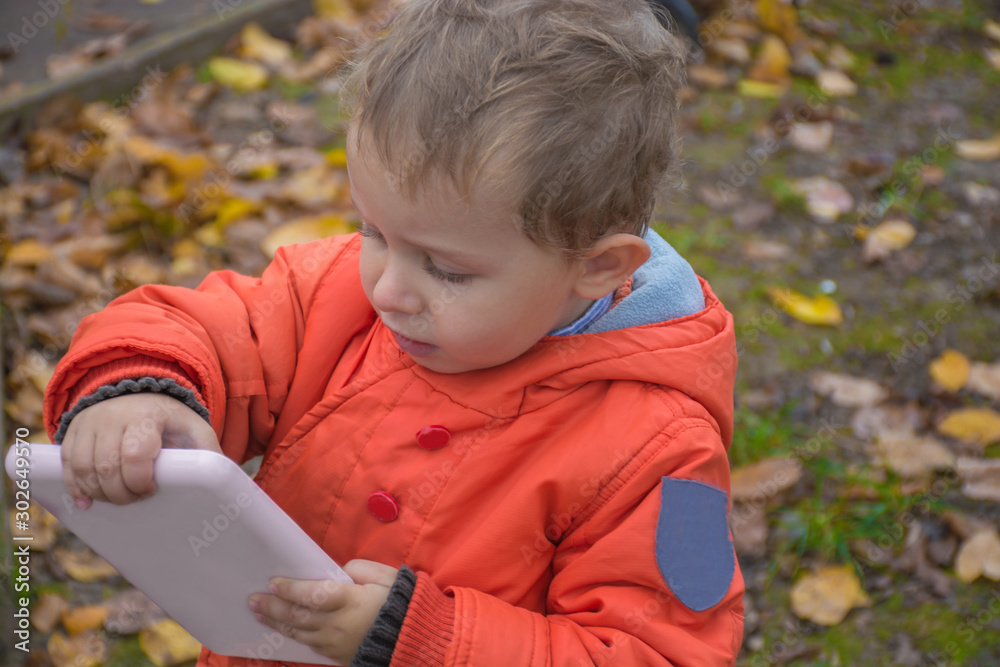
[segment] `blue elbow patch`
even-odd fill
[[[656,532],[655,553],[658,568],[671,592],[687,607],[694,611],[704,611],[719,603],[729,589],[735,573],[735,554],[727,522],[727,495],[722,490],[696,481],[664,477],[661,486],[661,504]]]

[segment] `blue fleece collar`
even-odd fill
[[[653,230],[649,229],[644,237],[651,250],[651,258],[634,272],[631,292],[620,303],[584,329],[581,333],[597,333],[666,321],[696,313],[706,308],[701,285],[690,264]]]

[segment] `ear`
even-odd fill
[[[617,233],[600,239],[582,259],[583,271],[577,280],[575,287],[576,294],[584,299],[594,300],[602,298],[614,290],[650,257],[650,248],[643,239],[635,235],[623,233]]]

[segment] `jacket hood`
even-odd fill
[[[704,406],[717,421],[727,449],[732,437],[733,398],[737,359],[733,319],[705,282],[691,271],[690,278],[700,292],[693,297],[686,286],[672,291],[648,274],[643,281],[636,272],[636,290],[594,324],[602,324],[618,310],[617,322],[627,324],[622,327],[565,336],[547,336],[518,358],[499,367],[449,376],[415,366],[414,371],[462,403],[496,416],[510,416],[510,410],[520,414],[547,400],[554,389],[561,393],[588,382],[622,380],[649,384],[680,391]],[[683,316],[626,326],[630,321],[670,309],[689,312]],[[656,271],[683,286],[685,282],[675,262],[670,260],[671,269]],[[680,298],[666,298],[662,294],[672,294]],[[659,291],[660,299],[649,299]]]

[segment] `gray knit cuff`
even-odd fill
[[[416,586],[417,576],[411,569],[404,565],[400,569],[386,601],[380,610],[376,619],[355,655],[350,667],[389,667],[397,640],[402,628],[410,602]]]
[[[178,384],[175,380],[168,378],[143,377],[138,379],[125,379],[114,385],[103,385],[95,392],[80,399],[72,409],[64,413],[60,419],[60,426],[53,438],[55,443],[61,444],[70,423],[74,417],[86,408],[106,399],[130,393],[144,393],[149,392],[165,394],[179,400],[197,413],[207,422],[211,423],[208,409],[198,401],[193,391]]]

